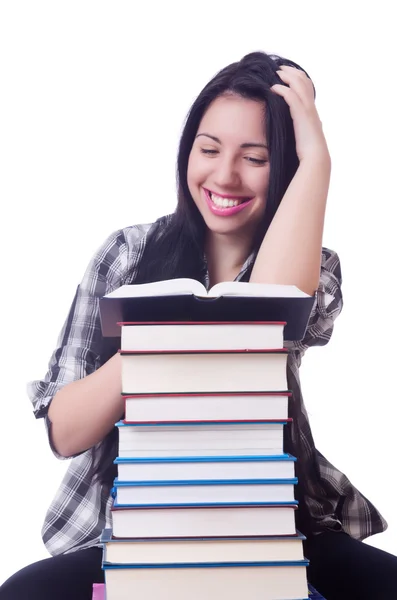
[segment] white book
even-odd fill
[[[231,456],[162,458],[158,457],[146,458],[127,458],[117,457],[115,463],[117,467],[119,480],[130,481],[171,480],[196,479],[218,480],[223,479],[267,479],[278,478],[287,479],[295,477],[295,465],[296,459],[289,454],[278,456]]]
[[[221,352],[203,353],[199,352],[187,353],[130,353],[121,351],[122,390],[124,394],[155,393],[225,392],[232,391],[236,392],[265,391],[284,391],[288,389],[286,368],[288,355],[288,351]]]
[[[242,538],[158,539],[120,539],[112,538],[112,529],[105,529],[102,534],[101,541],[104,545],[104,562],[120,564],[136,563],[145,564],[168,563],[188,563],[257,561],[291,561],[304,559],[302,541],[306,538],[300,533],[290,536],[277,536]]]
[[[284,332],[285,322],[205,322],[143,323],[123,323],[121,327],[121,349],[132,351],[165,351],[204,350],[231,350],[262,349],[266,348],[275,349],[283,349],[284,341]]]
[[[146,508],[120,507],[115,502],[111,510],[114,536],[122,538],[161,537],[188,537],[239,536],[290,535],[295,534],[295,512],[296,504],[274,506],[266,505],[240,506],[172,507]]]
[[[119,435],[119,448],[118,452],[120,457],[158,457],[236,455],[272,455],[283,454],[283,444],[284,422],[272,423],[253,423],[197,425],[192,424],[168,425],[135,425],[118,422],[117,424]]]
[[[238,281],[221,282],[215,285],[207,291],[204,285],[200,282],[196,280],[188,278],[177,278],[173,279],[141,284],[128,284],[120,287],[107,294],[105,298],[135,298],[165,296],[182,295],[194,295],[198,297],[209,298],[216,298],[222,296],[242,296],[259,297],[292,298],[306,298],[310,296],[293,285],[242,282]]]
[[[203,421],[282,420],[288,418],[288,399],[290,394],[286,392],[276,393],[257,392],[253,393],[194,394],[190,395],[182,394],[135,395],[125,396],[125,422],[164,422]]]
[[[144,482],[125,482],[116,478],[114,485],[116,491],[117,503],[123,505],[160,505],[172,504],[190,505],[210,503],[259,503],[270,502],[274,503],[291,502],[295,501],[294,490],[296,479],[280,480],[256,480],[255,482],[244,480],[215,481],[201,480],[187,480],[175,482],[168,481]]]
[[[218,600],[223,598],[230,600],[240,600],[244,598],[248,600],[308,600],[308,588],[306,572],[307,560],[300,563],[273,565],[275,564],[250,566],[223,567],[219,566],[174,567],[166,566],[162,568],[144,567],[132,568],[114,568],[105,565],[106,600],[131,600],[132,597],[144,600]]]

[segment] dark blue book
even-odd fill
[[[250,315],[250,321],[286,321],[284,338],[288,340],[301,340],[305,332],[315,298],[304,293],[293,285],[249,284],[245,282],[226,282],[215,285],[208,292],[200,282],[190,279],[174,279],[137,285],[125,285],[101,298],[99,303],[102,333],[104,337],[120,337],[121,329],[117,323],[123,322],[178,321],[240,321],[242,313]]]
[[[326,600],[313,586],[309,584],[309,600]]]

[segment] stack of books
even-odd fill
[[[140,313],[137,298],[156,298],[156,289],[145,295],[143,288],[157,284],[130,287],[107,297],[101,307],[102,327],[106,332],[106,322],[118,316],[121,329],[122,391],[125,401],[124,420],[116,424],[119,432],[118,474],[113,487],[112,529],[103,531],[103,561],[107,600],[125,600],[133,594],[146,599],[169,598],[173,600],[218,600],[221,594],[232,600],[301,600],[310,598],[306,574],[307,561],[303,555],[303,535],[296,530],[295,458],[284,452],[283,436],[288,417],[287,351],[284,347],[286,320],[259,321],[254,313],[249,321],[204,320],[188,321],[164,319],[164,301],[158,311],[154,301],[152,317],[161,312],[162,320],[145,321],[147,306]],[[305,302],[306,323],[313,304]],[[126,321],[125,315],[138,314],[140,320]],[[124,294],[130,295],[128,303],[120,301]],[[288,297],[290,305],[299,298]],[[142,288],[140,297],[135,288]]]

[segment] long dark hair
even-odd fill
[[[265,131],[269,150],[270,164],[270,173],[265,214],[252,243],[252,250],[258,250],[262,240],[275,214],[283,196],[299,165],[296,149],[293,124],[288,105],[280,96],[271,91],[270,87],[276,83],[283,84],[276,72],[280,65],[290,65],[304,71],[299,65],[285,58],[260,52],[254,52],[244,56],[241,60],[222,69],[203,89],[193,104],[188,114],[180,141],[177,162],[177,208],[165,226],[162,218],[151,228],[140,263],[135,274],[134,283],[144,283],[180,277],[189,277],[204,282],[205,270],[204,257],[205,223],[191,196],[187,181],[187,169],[190,152],[201,120],[212,102],[221,95],[231,93],[263,103],[265,110]],[[117,471],[113,461],[117,455],[118,445],[117,429],[115,427],[105,438],[99,448],[100,454],[94,462],[93,476],[110,490]],[[297,472],[301,487],[301,505],[305,494],[306,476],[299,462],[299,435],[294,436],[296,440],[293,448],[290,428],[286,427],[286,447],[298,457]],[[295,402],[290,403],[290,414],[293,418],[299,409]],[[244,277],[248,281],[250,274],[249,270]]]

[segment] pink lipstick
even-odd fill
[[[207,189],[203,188],[204,192],[205,198],[208,205],[212,213],[218,216],[230,216],[234,215],[238,213],[251,204],[254,199],[253,198],[242,202],[242,203],[236,206],[228,207],[222,207],[218,206],[212,201],[210,193]],[[224,196],[231,199],[239,199],[242,197],[230,196]],[[220,194],[216,194],[222,197],[224,197]]]

